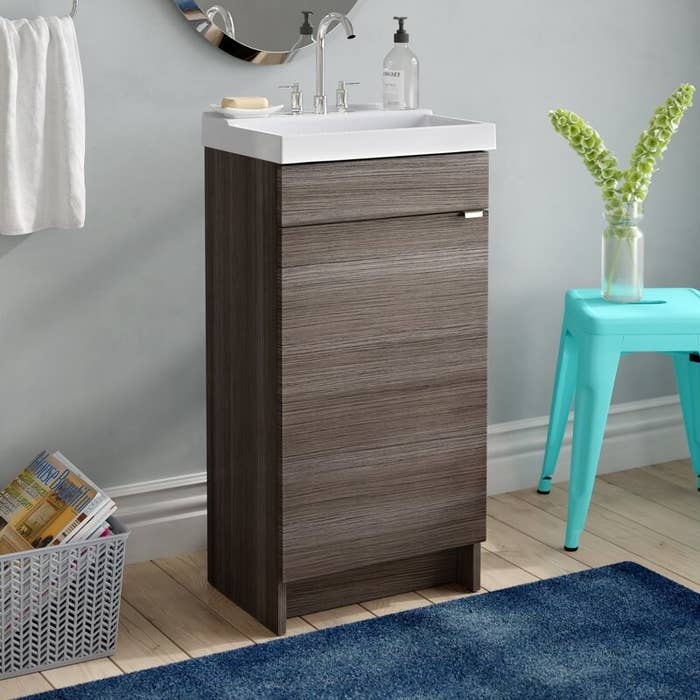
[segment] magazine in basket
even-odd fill
[[[0,555],[65,543],[85,540],[110,534],[107,518],[117,510],[115,503],[60,452],[49,453],[43,450],[0,494]]]

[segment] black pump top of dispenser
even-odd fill
[[[394,35],[394,43],[409,43],[409,34],[404,27],[404,23],[407,17],[403,16],[394,16],[394,19],[398,21],[398,29]]]
[[[300,34],[304,36],[313,36],[314,31],[309,19],[310,14],[311,15],[315,13],[312,11],[301,11],[304,16],[304,22],[300,29]]]

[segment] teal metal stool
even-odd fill
[[[670,354],[673,359],[691,459],[700,491],[700,292],[693,288],[645,289],[643,302],[629,304],[610,303],[602,299],[599,290],[568,290],[565,299],[565,308],[544,459],[538,493],[549,493],[572,401],[575,393],[574,423],[565,550],[576,551],[587,518],[610,403],[620,355],[636,352],[658,352]]]

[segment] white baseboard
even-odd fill
[[[117,517],[131,532],[127,546],[127,561],[131,563],[196,551],[206,547],[206,471],[182,476],[131,484],[109,489],[109,493],[118,505]]]
[[[612,405],[609,413],[598,473],[608,473],[689,457],[678,397],[674,395],[646,400]],[[549,417],[541,417],[488,426],[488,493],[495,494],[536,487],[540,474]],[[568,480],[571,453],[572,415],[570,415],[553,482]]]
[[[120,519],[132,531],[127,550],[130,563],[204,549],[206,545],[206,471],[186,475],[110,488],[110,495],[118,502]],[[614,405],[610,411],[598,473],[606,473],[689,457],[677,395],[647,400]],[[539,476],[548,423],[548,416],[488,426],[488,493],[494,494],[535,487]],[[554,482],[568,480],[572,420],[570,415]]]

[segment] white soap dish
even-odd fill
[[[229,118],[239,119],[267,117],[277,113],[284,109],[284,105],[279,105],[266,108],[249,109],[225,108],[217,104],[211,104],[210,109]]]

